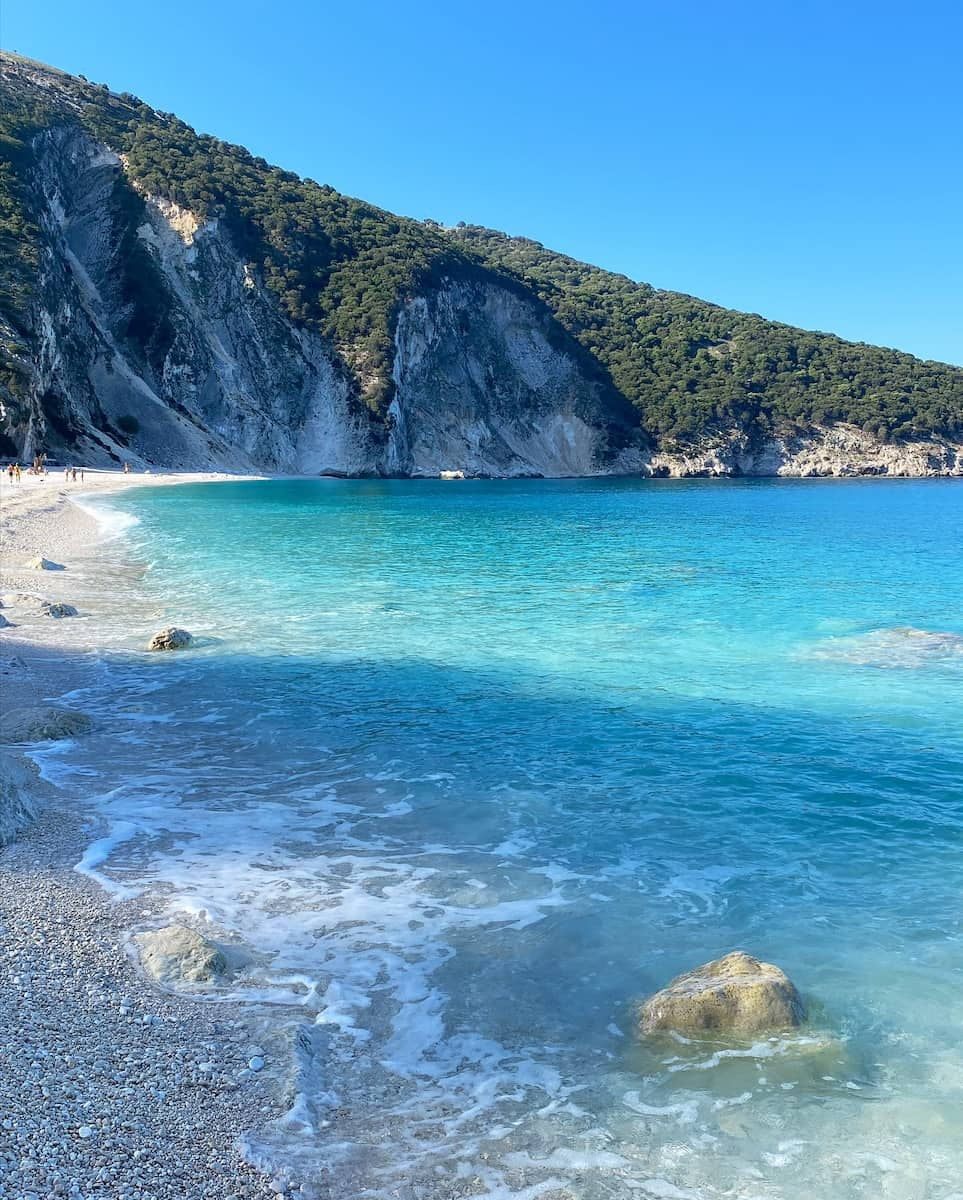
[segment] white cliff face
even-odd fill
[[[290,325],[215,221],[205,222],[165,198],[146,197],[146,217],[134,237],[155,271],[149,300],[157,315],[155,326],[131,329],[132,303],[121,257],[126,253],[113,195],[122,163],[80,134],[48,134],[43,153],[48,240],[43,298],[37,320],[41,351],[35,387],[39,405],[90,463],[112,458],[180,467],[311,473],[330,471],[356,475],[376,468],[368,417],[353,400],[350,377],[319,337]]]
[[[437,475],[440,470],[463,471],[466,475],[506,477],[539,475],[549,477],[591,475],[616,469],[608,451],[603,384],[588,377],[567,346],[550,341],[551,324],[532,301],[492,282],[447,280],[436,292],[408,300],[398,318],[395,341],[395,398],[391,407],[387,468],[394,474]]]

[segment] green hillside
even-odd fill
[[[389,404],[393,322],[403,299],[449,276],[491,277],[536,296],[594,357],[622,394],[637,407],[641,426],[654,437],[685,439],[725,423],[759,431],[846,420],[886,439],[931,435],[963,440],[963,369],[916,359],[909,355],[810,333],[647,286],[551,252],[535,242],[467,225],[452,229],[399,217],[273,166],[238,147],[195,132],[171,114],[159,113],[136,98],[48,69],[29,78],[22,60],[5,55],[0,88],[0,312],[17,336],[25,336],[42,241],[33,186],[34,139],[45,130],[75,124],[125,156],[128,177],[137,188],[169,198],[205,217],[218,217],[292,320],[314,328],[333,341],[357,377],[359,393],[378,415]],[[133,228],[142,201],[134,190],[121,185]],[[150,337],[149,287],[144,286],[140,323]],[[17,391],[16,369],[8,366],[0,382]]]

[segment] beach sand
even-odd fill
[[[112,901],[95,882],[73,868],[99,832],[87,813],[77,813],[67,792],[37,781],[41,816],[0,853],[0,1193],[3,1200],[60,1196],[129,1198],[133,1200],[289,1196],[298,1194],[289,1180],[267,1179],[241,1158],[240,1142],[246,1132],[281,1114],[283,1081],[269,1069],[256,1074],[246,1067],[262,1036],[256,1008],[225,1002],[205,1005],[148,983],[127,952],[130,933],[156,923],[150,900]],[[0,594],[25,594],[84,607],[84,622],[46,618],[36,604],[13,600],[0,611],[11,625],[0,630],[0,706],[4,710],[52,702],[86,681],[110,617],[118,550],[107,550],[98,520],[71,501],[143,485],[156,486],[230,478],[216,475],[137,474],[85,471],[84,483],[65,483],[62,474],[0,481]],[[26,563],[39,555],[66,567],[61,571],[27,569]]]

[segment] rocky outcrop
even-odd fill
[[[761,438],[733,429],[690,444],[660,450],[648,456],[643,469],[646,474],[667,477],[732,477],[749,476],[822,477],[843,478],[867,476],[924,477],[963,476],[963,446],[933,441],[883,442],[853,426],[838,424],[831,426],[816,426],[804,432]]]
[[[0,847],[9,844],[35,818],[38,808],[38,790],[40,786],[39,772],[34,764],[22,754],[6,750],[0,752]]]
[[[0,715],[0,743],[26,743],[70,738],[87,733],[93,727],[90,718],[85,714],[75,710],[53,706],[34,706],[4,710]]]
[[[172,651],[187,648],[193,643],[193,636],[186,630],[175,627],[169,627],[162,630],[153,636],[147,646],[148,651]]]
[[[144,971],[152,978],[164,984],[189,983],[193,984],[213,982],[224,976],[228,969],[228,960],[222,946],[187,926],[175,924],[167,927],[142,933],[135,938]]]
[[[394,373],[395,395],[390,408],[386,470],[392,474],[438,477],[441,463],[447,476],[575,476],[639,470],[643,462],[638,438],[632,432],[638,421],[632,409],[597,372],[589,372],[578,347],[530,298],[483,280],[447,280],[429,294],[410,299],[398,317],[395,340]]]
[[[679,976],[645,1002],[640,1011],[640,1027],[645,1034],[670,1030],[685,1035],[726,1035],[746,1037],[769,1033],[801,1025],[805,1014],[804,1004],[796,988],[780,968],[763,962],[742,951],[736,951]]]

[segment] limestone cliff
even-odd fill
[[[31,368],[29,402],[14,434],[24,458],[48,447],[93,464],[122,460],[168,466],[305,473],[436,475],[441,468],[486,475],[575,475],[640,468],[643,442],[633,428],[633,412],[536,301],[492,282],[443,279],[431,292],[409,297],[397,321],[394,392],[387,421],[380,421],[358,400],[350,372],[334,346],[287,319],[216,219],[205,222],[163,197],[131,195],[121,158],[74,128],[46,132],[37,148],[44,241],[38,304],[31,316],[37,349]]]

